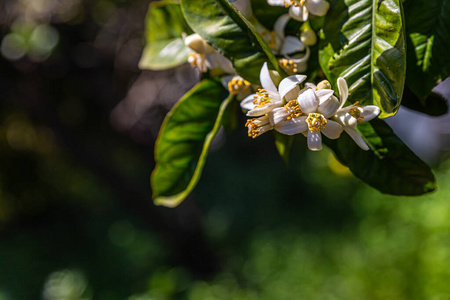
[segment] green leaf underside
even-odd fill
[[[435,178],[429,166],[419,158],[395,135],[390,127],[382,120],[375,119],[370,122],[362,123],[357,126],[358,130],[365,139],[373,151],[365,151],[359,148],[347,134],[343,133],[339,139],[333,140],[325,139],[326,144],[334,151],[338,159],[352,171],[354,175],[378,190],[383,193],[395,195],[421,195],[432,191],[436,189],[436,185]]]
[[[381,110],[380,118],[392,116],[397,112],[402,98],[405,76],[406,61],[405,38],[402,17],[402,7],[398,0],[339,0],[331,7],[325,18],[323,32],[321,36],[319,57],[321,66],[330,81],[335,85],[338,77],[344,77],[347,81],[350,93],[349,100],[353,103],[357,101],[365,105],[370,104],[379,106]]]
[[[253,26],[229,3],[225,0],[181,0],[182,9],[186,19],[191,28],[233,62],[233,66],[238,74],[247,80],[255,84],[259,84],[259,78],[260,70],[264,62],[269,62],[283,77],[287,76],[283,70],[279,67],[276,59],[270,49],[262,38],[255,30]]]
[[[405,4],[405,13],[408,17],[406,20],[406,28],[408,47],[407,64],[408,62],[407,75],[406,80],[412,91],[425,103],[425,99],[428,93],[436,86],[438,82],[450,76],[450,61],[449,57],[450,41],[450,0],[408,0]]]
[[[146,17],[146,44],[143,53],[139,62],[139,68],[144,69],[160,70],[175,67],[187,62],[188,53],[192,51],[185,45],[182,36],[183,33],[190,35],[192,31],[185,21],[181,11],[180,3],[170,1],[157,1],[150,4]]]
[[[179,101],[166,116],[159,133],[155,148],[155,157],[156,165],[151,177],[154,204],[174,207],[181,203],[194,188],[199,179],[206,159],[209,146],[220,127],[223,114],[227,106],[235,98],[231,96],[227,98],[228,94],[219,82],[211,79],[207,79],[200,82],[183,97]]]

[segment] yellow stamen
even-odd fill
[[[203,73],[207,71],[206,60],[206,56],[205,54],[193,52],[188,54],[188,62],[193,68],[197,68]]]
[[[325,117],[321,114],[317,113],[310,113],[307,118],[306,121],[308,125],[309,130],[312,132],[319,131],[323,128],[324,128],[327,123],[327,121]]]
[[[246,124],[245,125],[248,129],[248,136],[254,138],[255,138],[273,128],[271,126],[269,123],[269,118],[266,114],[264,116],[247,120]]]
[[[230,94],[235,95],[242,93],[244,94],[249,92],[249,89],[251,85],[251,83],[246,80],[245,80],[238,76],[234,76],[232,80],[228,82],[228,89],[230,93]]]
[[[354,103],[348,113],[357,120],[358,125],[359,124],[363,122],[364,122],[364,118],[365,117],[361,116],[362,110],[360,107],[359,101],[358,101]]]
[[[276,46],[277,38],[276,33],[273,31],[267,30],[263,30],[261,33],[261,35],[267,43],[269,47],[273,50]]]
[[[281,67],[288,75],[292,75],[296,74],[298,70],[298,66],[293,60],[282,58],[283,59],[279,59],[278,62]]]
[[[253,108],[259,108],[264,106],[270,103],[270,99],[271,97],[267,92],[265,89],[258,89],[255,96],[254,97],[255,101],[254,99],[252,103],[256,106]]]
[[[287,118],[285,119],[289,120],[293,118],[299,117],[302,113],[301,108],[300,110],[299,104],[297,100],[291,100],[284,106],[288,114]]]

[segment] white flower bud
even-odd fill
[[[215,52],[214,48],[213,48],[198,34],[196,33],[188,36],[184,39],[185,45],[193,50],[198,53],[205,54],[210,54]]]

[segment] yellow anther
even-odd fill
[[[275,31],[265,30],[261,32],[261,35],[267,43],[269,47],[273,50],[276,46],[277,38]]]
[[[256,118],[252,118],[254,119],[248,119],[245,125],[248,129],[248,136],[254,138],[256,138],[259,134],[258,126],[255,124]]]
[[[255,105],[255,108],[259,108],[264,106],[270,103],[270,99],[271,97],[267,92],[265,89],[258,89],[255,96],[254,95],[254,99],[252,103]]]
[[[319,131],[323,128],[324,128],[327,123],[327,121],[325,117],[321,114],[317,113],[310,113],[307,118],[306,121],[308,125],[309,130],[312,132]]]
[[[284,106],[288,114],[287,118],[285,119],[289,120],[293,118],[299,117],[302,113],[301,108],[300,110],[299,104],[297,100],[291,100]]]
[[[298,66],[293,60],[289,60],[284,58],[280,59],[279,58],[278,62],[281,67],[288,75],[292,75],[296,74],[298,70]]]
[[[358,101],[354,103],[348,113],[357,120],[358,125],[359,124],[363,122],[364,122],[364,116],[361,116],[362,110],[362,109],[360,106],[359,101]]]
[[[306,0],[300,0],[300,5],[303,6],[305,5]]]
[[[248,129],[248,136],[254,138],[272,129],[272,127],[270,124],[269,117],[266,115],[263,116],[258,118],[254,118],[247,121],[245,125]]]
[[[249,89],[251,85],[251,83],[246,80],[242,79],[241,77],[235,76],[233,79],[228,82],[228,89],[230,93],[230,94],[235,95],[242,93],[244,94],[249,92]]]
[[[207,71],[206,61],[206,57],[205,54],[193,52],[188,54],[188,62],[193,68],[197,68],[203,73]]]

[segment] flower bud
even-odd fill
[[[303,43],[308,46],[311,46],[316,44],[317,42],[317,37],[316,33],[312,30],[310,29],[304,30],[301,34],[300,38]]]
[[[322,81],[317,85],[316,90],[325,89],[332,89],[331,85],[328,80],[324,80]]]
[[[198,34],[196,33],[188,36],[184,39],[185,45],[193,50],[198,53],[205,54],[210,54],[215,52],[214,48],[213,48]]]

